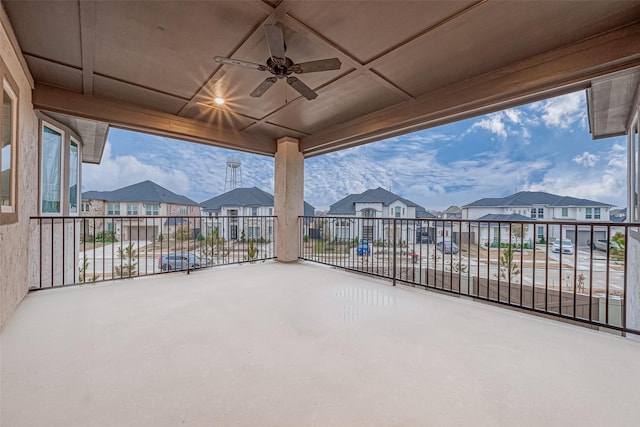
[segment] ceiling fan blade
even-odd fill
[[[253,97],[259,97],[263,95],[275,82],[276,84],[277,78],[275,77],[270,77],[265,80],[255,89],[251,92],[250,96]]]
[[[303,96],[309,100],[313,100],[319,95],[314,91],[301,81],[295,77],[287,77],[287,83],[291,86]]]
[[[217,56],[213,58],[216,62],[227,65],[236,65],[261,71],[265,71],[267,68],[263,65],[258,64],[246,61]]]
[[[270,55],[273,60],[276,64],[280,65],[284,64],[285,58],[285,47],[283,33],[281,28],[275,25],[269,24],[264,26],[265,33],[266,37],[266,41],[269,49]]]
[[[338,58],[329,58],[331,59],[326,59],[307,62],[296,64],[290,69],[296,73],[307,73],[340,69],[341,63]]]

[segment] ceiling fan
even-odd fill
[[[260,97],[279,79],[286,79],[287,83],[308,100],[312,100],[317,97],[317,93],[296,77],[290,75],[294,73],[298,74],[341,69],[341,61],[337,58],[332,58],[300,63],[295,63],[289,58],[285,56],[286,44],[285,46],[282,28],[269,24],[264,26],[265,33],[270,55],[266,61],[266,65],[240,60],[218,56],[214,57],[215,61],[222,64],[233,65],[237,65],[261,71],[267,71],[274,75],[269,77],[251,92],[250,96],[255,97]]]

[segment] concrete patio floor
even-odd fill
[[[479,303],[401,286],[393,288],[390,283],[309,263],[288,264],[268,263],[211,269],[188,274],[181,273],[28,294],[1,333],[0,426],[331,426],[445,426],[450,425],[501,426],[636,426],[640,421],[640,344],[615,336]]]

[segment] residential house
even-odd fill
[[[534,226],[524,225],[522,231],[518,232],[509,232],[509,224],[503,224],[499,231],[498,223],[471,223],[470,226],[482,244],[497,242],[514,242],[521,239],[525,242],[539,241],[553,241],[560,238],[566,238],[579,245],[591,245],[591,232],[589,226],[582,229],[578,226],[554,224],[548,227],[545,223],[551,221],[572,222],[585,221],[606,223],[610,221],[610,210],[613,205],[596,201],[565,196],[561,196],[543,192],[522,191],[502,198],[483,198],[468,204],[462,207],[462,219],[486,221],[533,221],[542,223]],[[607,226],[594,227],[594,240],[607,238]]]
[[[334,237],[341,239],[349,239],[358,238],[363,241],[392,240],[396,235],[396,240],[403,240],[409,242],[421,241],[423,235],[429,236],[431,240],[436,239],[428,220],[437,218],[425,210],[425,208],[411,201],[382,188],[373,189],[369,189],[360,194],[351,194],[331,205],[328,215],[335,218],[329,228]],[[396,229],[393,228],[394,218],[403,220],[399,222],[396,220]],[[373,220],[376,218],[385,218],[381,221]]]
[[[462,211],[460,207],[453,205],[452,205],[442,212],[441,217],[441,218],[448,219],[461,219],[462,217]]]
[[[274,235],[274,217],[275,213],[274,206],[274,196],[256,187],[251,188],[236,188],[200,203],[203,216],[217,218],[213,221],[205,221],[207,232],[211,232],[217,227],[219,236],[229,240],[241,240],[243,231],[245,239],[264,239],[272,242]],[[304,201],[304,216],[314,216],[315,207]]]
[[[161,233],[169,235],[175,233],[176,227],[184,223],[189,224],[189,228],[195,233],[199,226],[200,207],[198,203],[186,197],[175,193],[151,181],[147,180],[142,182],[111,191],[87,191],[82,194],[82,216],[97,218],[84,221],[82,233],[86,238],[91,238],[102,231],[107,232],[113,232],[123,240],[155,240]],[[141,217],[136,220],[130,217]],[[167,218],[169,216],[182,218]]]

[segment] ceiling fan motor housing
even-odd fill
[[[267,69],[278,78],[282,79],[294,71],[290,68],[295,64],[289,57],[285,57],[282,64],[277,63],[272,57],[268,57],[266,61]]]

